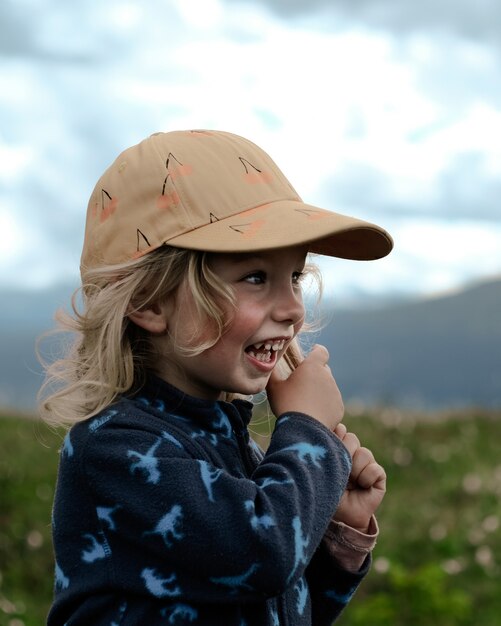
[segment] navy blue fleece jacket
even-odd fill
[[[152,378],[137,396],[122,399],[98,415],[74,426],[67,436],[62,450],[53,517],[53,532],[56,562],[55,596],[47,626],[153,626],[161,624],[215,626],[328,626],[341,612],[368,569],[370,556],[357,574],[343,570],[321,542],[346,485],[350,471],[350,456],[337,437],[308,415],[289,413],[279,418],[265,456],[250,439],[247,428],[253,407],[247,402],[209,402],[189,397],[159,379]]]

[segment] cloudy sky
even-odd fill
[[[217,128],[248,136],[271,154],[306,201],[338,211],[350,213],[385,226],[395,238],[395,250],[387,259],[370,264],[332,260],[322,263],[328,289],[346,298],[364,292],[377,295],[438,293],[501,271],[501,5],[495,0],[316,0],[23,0],[1,0],[0,15],[0,287],[44,287],[67,281],[76,282],[87,199],[98,177],[121,150],[158,130]]]

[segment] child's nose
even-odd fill
[[[276,293],[273,299],[272,316],[274,320],[281,323],[286,322],[291,325],[295,325],[303,319],[305,313],[302,296],[301,292],[291,287],[281,289],[281,290]]]

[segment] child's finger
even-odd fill
[[[267,388],[269,404],[274,414],[278,416],[288,412],[300,412],[311,416],[325,425],[329,430],[333,430],[342,419],[344,411],[341,393],[327,365],[329,354],[325,347],[317,345],[304,360],[300,362],[287,378],[283,380],[277,375],[270,376]]]
[[[356,451],[360,448],[360,442],[358,438],[354,433],[350,432],[346,432],[342,439],[342,441],[349,453],[353,460]]]
[[[365,489],[376,487],[385,490],[386,486],[386,473],[383,467],[374,461],[366,466],[358,476],[357,482],[359,486]]]
[[[323,346],[317,343],[310,352],[298,366],[299,367],[304,367],[304,365],[313,364],[320,364],[328,367],[327,362],[328,364],[329,355],[328,350]],[[267,385],[267,390],[271,391],[280,383],[284,381],[284,380],[280,374],[278,368],[274,368],[271,373]],[[293,372],[291,376],[295,373]]]
[[[333,432],[337,435],[339,439],[343,440],[347,432],[347,428],[346,427],[343,423],[339,423],[336,427]]]
[[[375,458],[371,451],[367,448],[363,447],[359,447],[354,453],[352,457],[352,469],[351,476],[353,479],[358,481],[358,477],[367,466],[371,463],[375,462]]]
[[[350,476],[351,480],[355,482],[362,488],[369,488],[373,486],[379,481],[386,479],[386,474],[383,468],[375,460],[374,456],[370,450],[361,446],[355,453],[352,462],[352,471]]]
[[[329,353],[326,347],[319,344],[315,344],[305,360],[311,362],[316,362],[322,365],[327,365],[329,360]]]

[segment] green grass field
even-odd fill
[[[338,623],[344,626],[498,626],[501,619],[501,595],[498,590],[501,567],[501,458],[499,441],[501,414],[474,413],[417,417],[391,410],[382,410],[369,415],[348,415],[344,421],[376,455],[388,472],[388,493],[378,516],[381,534],[374,556],[373,569]],[[59,447],[62,436],[50,432],[38,422],[25,418],[2,416],[0,420],[0,626],[42,626],[51,600],[53,565],[50,531],[50,516]],[[258,441],[266,426],[258,424],[255,428]]]

